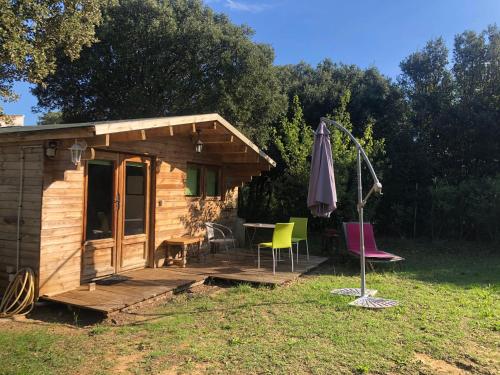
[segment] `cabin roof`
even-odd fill
[[[17,126],[0,128],[0,143],[10,142],[55,139],[86,138],[96,136],[161,128],[167,128],[176,129],[176,127],[191,126],[195,129],[198,124],[205,125],[205,124],[222,125],[224,133],[229,134],[237,138],[246,146],[272,166],[276,166],[276,162],[265,153],[256,145],[220,115],[216,113],[206,114],[138,119],[120,120],[65,124],[58,124],[31,126]]]

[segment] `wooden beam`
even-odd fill
[[[211,144],[213,145],[208,145],[204,147],[203,151],[207,153],[214,154],[246,154],[248,151],[248,147],[244,145],[223,144],[217,145]]]
[[[56,139],[75,139],[93,137],[95,134],[92,127],[85,127],[79,128],[73,127],[75,128],[61,129],[55,129],[43,131],[22,131],[2,134],[0,132],[0,143],[28,141],[38,141]],[[43,125],[39,127],[45,126]]]
[[[109,134],[106,134],[102,135],[98,135],[94,137],[85,139],[86,142],[88,147],[109,147],[110,145],[110,136]]]
[[[94,160],[95,158],[96,153],[94,148],[92,147],[87,147],[87,149],[83,152],[81,160]]]
[[[218,144],[233,143],[234,141],[234,136],[230,134],[205,134],[201,133],[200,136],[201,141],[205,144]]]
[[[238,163],[260,163],[260,157],[259,155],[252,152],[249,153],[248,153],[237,155],[223,155],[222,158],[222,162],[227,164]]]
[[[146,140],[146,131],[142,129],[141,130],[135,131],[131,131],[119,133],[114,133],[110,134],[110,143],[119,142],[139,141],[143,141]]]

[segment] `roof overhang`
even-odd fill
[[[157,135],[198,134],[206,146],[207,151],[221,155],[224,161],[236,168],[241,164],[259,166],[267,166],[267,168],[255,168],[261,170],[276,166],[276,162],[220,115],[215,113],[209,114],[141,119],[122,120],[67,124],[61,124],[0,128],[0,143],[30,141],[82,138],[91,138],[98,139],[104,144],[109,144],[110,140],[124,139],[129,140],[146,140],[148,133]]]

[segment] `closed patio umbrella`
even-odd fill
[[[315,133],[315,136],[312,153],[310,177],[307,205],[314,217],[329,217],[332,212],[336,209],[337,197],[335,183],[332,154],[330,139],[330,133],[325,123],[321,121]]]
[[[345,288],[333,290],[331,294],[347,295],[361,297],[350,303],[351,305],[370,308],[384,308],[398,305],[397,301],[372,297],[377,291],[366,289],[365,268],[365,246],[363,224],[363,215],[364,207],[369,197],[374,193],[381,193],[382,186],[377,177],[369,159],[361,145],[351,133],[343,126],[337,122],[326,118],[322,118],[315,134],[315,140],[312,151],[311,170],[308,197],[308,206],[314,216],[329,217],[336,207],[337,200],[333,170],[333,161],[330,140],[330,133],[326,124],[333,126],[348,135],[357,148],[358,207],[360,238],[361,288]],[[361,174],[362,170],[361,166],[362,160],[364,160],[373,178],[373,186],[363,199],[362,181]]]

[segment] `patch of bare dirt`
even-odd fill
[[[137,324],[143,322],[154,320],[162,316],[154,313],[154,309],[177,298],[193,298],[199,295],[215,295],[224,291],[226,288],[215,285],[202,284],[193,287],[178,295],[173,294],[173,295],[157,300],[145,301],[148,302],[142,305],[133,306],[122,311],[111,314],[106,320],[106,324],[121,326],[119,325]]]
[[[177,366],[174,366],[168,369],[162,371],[157,375],[176,375],[189,373],[191,375],[199,375],[206,374],[206,370],[207,366],[204,364],[197,364],[193,367],[195,368],[190,368],[188,371]]]
[[[432,374],[440,375],[444,374],[449,375],[464,375],[472,373],[459,368],[445,361],[435,359],[425,354],[421,353],[416,353],[415,355],[416,359],[422,363],[432,371]]]
[[[142,359],[143,355],[142,353],[134,353],[124,356],[120,356],[112,359],[115,363],[116,361],[116,365],[111,369],[110,373],[113,374],[124,374],[131,373],[129,370],[130,365],[133,365],[138,362]]]

